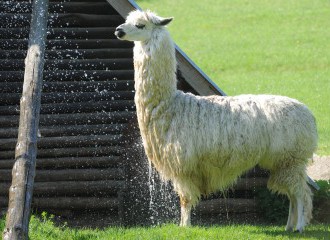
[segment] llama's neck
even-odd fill
[[[174,44],[170,37],[168,32],[164,29],[156,29],[153,35],[155,37],[147,42],[135,42],[134,53],[135,83],[135,89],[136,91],[135,100],[137,107],[150,108],[155,108],[162,102],[168,101],[174,96],[176,89],[176,66],[175,49]]]

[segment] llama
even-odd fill
[[[289,214],[286,229],[302,231],[304,227],[310,220],[312,216],[312,193],[307,183],[306,165],[316,148],[317,144],[317,131],[314,117],[306,106],[296,100],[284,96],[262,95],[243,95],[230,97],[216,96],[197,96],[177,90],[175,47],[165,26],[172,21],[172,18],[162,18],[149,11],[141,11],[137,10],[129,13],[125,23],[116,28],[115,34],[119,40],[134,41],[135,100],[138,122],[146,154],[149,160],[157,170],[163,179],[171,181],[175,190],[180,197],[181,217],[180,226],[187,226],[191,224],[190,216],[192,207],[196,205],[202,195],[206,195],[218,190],[224,190],[234,184],[238,177],[243,173],[257,165],[270,171],[270,177],[267,185],[272,191],[287,195],[290,201]]]

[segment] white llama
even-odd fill
[[[190,226],[190,218],[191,208],[197,204],[201,194],[205,195],[218,190],[223,190],[233,184],[241,174],[258,164],[262,167],[269,170],[271,174],[267,185],[271,190],[288,196],[290,200],[290,208],[286,229],[302,231],[304,227],[310,220],[312,216],[312,192],[307,184],[306,165],[317,145],[317,131],[314,117],[306,106],[296,100],[281,96],[261,95],[244,95],[233,97],[211,96],[205,97],[197,96],[177,90],[176,85],[176,67],[175,48],[168,32],[164,26],[171,22],[172,18],[162,18],[149,11],[134,11],[129,14],[125,23],[117,27],[115,34],[120,40],[135,41],[134,54],[135,82],[135,100],[139,126],[146,154],[149,160],[165,180],[171,180],[175,190],[180,197],[181,213],[181,226]]]

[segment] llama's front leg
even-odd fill
[[[180,226],[191,226],[191,213],[192,205],[190,201],[185,197],[180,195],[180,199],[181,213],[181,217]]]

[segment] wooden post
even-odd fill
[[[37,148],[37,134],[39,122],[41,99],[45,44],[47,29],[48,7],[48,0],[34,0],[32,14],[30,29],[29,43],[27,56],[25,60],[25,71],[22,96],[20,102],[20,116],[18,138],[15,154],[15,163],[12,172],[12,184],[9,190],[9,203],[6,221],[6,225],[3,234],[3,240],[28,239],[28,230],[30,215],[30,208],[32,199],[36,160]]]

